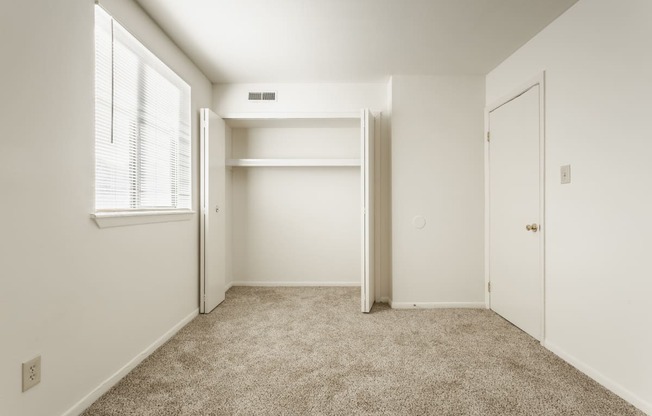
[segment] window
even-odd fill
[[[95,207],[96,213],[119,211],[165,211],[191,208],[190,88],[186,83],[131,35],[100,7],[95,7],[95,45],[96,51],[95,84]]]

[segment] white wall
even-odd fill
[[[0,18],[0,48],[2,52],[0,116],[2,131],[0,146],[0,188],[2,192],[0,219],[0,415],[54,416],[63,414],[182,320],[196,312],[198,304],[198,225],[196,217],[189,221],[99,229],[89,216],[93,207],[94,153],[94,6],[92,1],[66,0],[57,1],[37,0],[3,2]],[[102,0],[102,4],[192,86],[193,115],[199,106],[210,106],[212,85],[131,0]],[[31,390],[21,394],[21,362],[42,354],[42,383]],[[194,159],[197,163],[197,122],[193,117]],[[194,207],[198,205],[195,185]]]
[[[360,84],[356,83],[347,84],[343,83],[285,84],[214,84],[213,109],[220,115],[244,112],[349,112],[358,111],[362,108],[368,108],[374,111],[384,111],[386,107],[386,91],[385,84],[379,83]],[[248,91],[277,91],[277,102],[248,102]]]
[[[479,76],[455,77],[395,76],[392,80],[392,216],[393,241],[392,264],[393,307],[432,306],[452,303],[461,306],[482,306],[484,302],[483,245],[483,112],[484,79]],[[420,230],[412,225],[414,216],[425,216],[426,226]]]
[[[272,167],[232,168],[233,264],[233,280],[235,284],[263,285],[274,284],[315,285],[359,285],[361,260],[360,167]],[[353,121],[353,127],[293,127],[233,128],[233,158],[342,158],[355,159],[360,157],[360,126]]]
[[[648,0],[580,0],[577,4],[489,74],[487,80],[486,103],[491,103],[541,71],[546,70],[546,268],[546,346],[648,413],[652,413],[652,317],[650,296],[652,292],[652,264],[650,260],[652,225],[650,214],[652,210],[652,142],[650,123],[652,112],[652,3]],[[560,165],[571,164],[572,184],[560,185]]]
[[[376,165],[377,177],[381,177],[377,184],[377,207],[379,214],[377,218],[377,229],[381,230],[377,235],[376,245],[380,248],[378,259],[379,265],[377,298],[389,299],[390,293],[390,274],[389,259],[391,255],[391,237],[389,224],[390,190],[389,163],[390,159],[389,144],[390,135],[388,118],[386,117],[388,108],[387,84],[301,84],[219,84],[214,86],[213,109],[219,114],[258,112],[353,112],[365,107],[384,114],[377,129],[378,133],[376,139],[381,142],[377,149],[376,158],[381,162]],[[248,91],[276,91],[278,101],[269,103],[247,102]]]

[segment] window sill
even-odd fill
[[[144,224],[169,222],[178,221],[186,221],[191,219],[194,215],[196,211],[188,210],[171,210],[167,211],[129,211],[107,212],[99,212],[91,215],[91,217],[96,223],[99,228],[104,228],[126,226]]]

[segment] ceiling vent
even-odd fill
[[[248,95],[248,100],[251,101],[276,101],[276,92],[249,92]]]

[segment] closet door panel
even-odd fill
[[[201,120],[200,171],[200,203],[201,207],[200,222],[200,313],[209,313],[225,299],[227,235],[226,230],[226,127],[224,121],[209,109],[200,109]]]
[[[361,306],[362,312],[366,313],[370,312],[375,300],[375,273],[374,266],[375,262],[374,255],[375,251],[374,242],[374,173],[375,169],[374,152],[374,120],[373,116],[369,110],[364,109],[361,115],[361,156],[362,164],[361,168],[362,222],[362,275]]]

